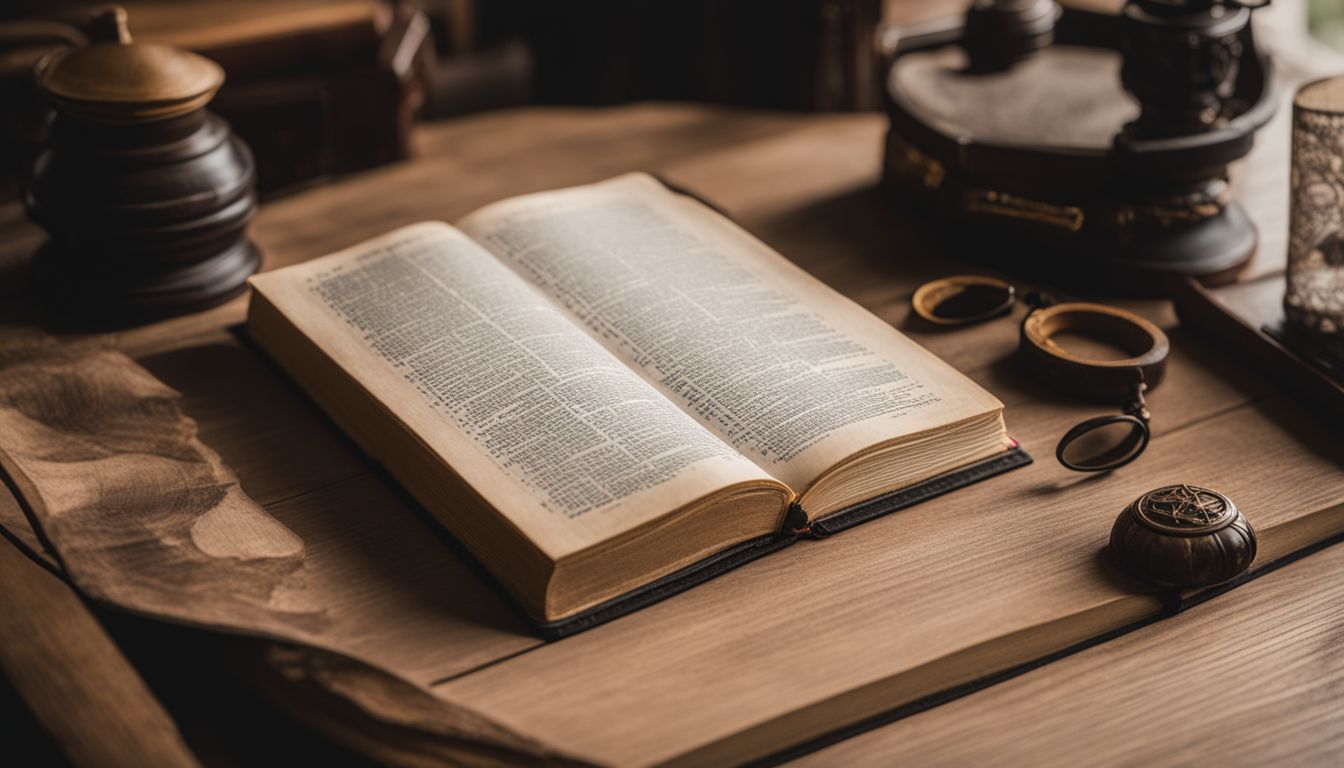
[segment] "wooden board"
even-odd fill
[[[51,737],[64,758],[77,765],[130,766],[134,765],[193,766],[198,764],[167,713],[97,621],[64,583],[8,543],[0,540],[0,623],[0,671],[27,704],[35,719]],[[12,752],[31,742],[32,735],[8,732],[17,723],[6,722],[6,758],[22,762],[25,756]]]
[[[349,599],[348,640],[378,655],[386,667],[483,712],[568,753],[615,762],[759,755],[830,728],[806,710],[822,706],[847,722],[1155,612],[1159,602],[1103,569],[1097,556],[1119,507],[1143,491],[1167,481],[1201,482],[1231,493],[1265,535],[1265,558],[1309,540],[1292,521],[1335,512],[1344,494],[1338,447],[1311,418],[1247,371],[1174,331],[1169,378],[1152,396],[1155,439],[1149,456],[1106,479],[1072,476],[1050,461],[1054,442],[1072,422],[1116,407],[1072,400],[1039,388],[1012,364],[1017,324],[1007,319],[948,334],[923,328],[909,319],[908,298],[919,281],[972,268],[945,255],[923,223],[897,212],[876,185],[884,120],[876,115],[792,116],[670,105],[642,105],[608,110],[532,109],[483,115],[427,128],[418,136],[423,158],[267,205],[253,228],[270,267],[307,259],[415,220],[455,218],[499,197],[600,179],[629,170],[655,170],[717,202],[767,242],[971,375],[1007,402],[1010,429],[1040,461],[1032,467],[818,544],[799,546],[599,630],[543,648],[448,545],[399,543],[412,531],[427,532],[405,498],[369,467],[301,395],[225,330],[242,319],[244,303],[117,334],[116,343],[185,395],[184,409],[252,494],[317,552],[370,574]],[[16,263],[35,240],[30,228],[10,222],[0,265]],[[1125,302],[1171,329],[1171,309],[1157,302]],[[20,307],[0,335],[29,333]],[[719,737],[754,729],[754,735],[718,753]],[[839,597],[818,600],[825,587]]]
[[[1344,428],[1344,382],[1331,377],[1326,366],[1319,363],[1314,352],[1290,334],[1286,339],[1281,332],[1285,329],[1284,304],[1286,277],[1282,273],[1215,288],[1206,287],[1194,282],[1188,283],[1175,301],[1183,326],[1212,346],[1228,354],[1236,355],[1263,372],[1266,377],[1309,409],[1333,420],[1336,426]],[[1272,334],[1266,328],[1280,330]]]
[[[797,546],[609,626],[524,654],[443,686],[441,691],[508,726],[569,752],[603,763],[732,761],[761,756],[783,746],[1048,653],[1159,612],[1159,603],[1111,572],[1102,555],[1111,524],[1123,505],[1147,488],[1183,480],[1224,490],[1245,509],[1263,538],[1262,563],[1292,546],[1292,524],[1309,510],[1330,516],[1330,531],[1344,531],[1344,475],[1336,443],[1289,403],[1275,399],[1237,409],[1156,438],[1142,461],[1108,479],[1080,478],[1048,462],[916,507],[813,546]]]
[[[1031,766],[1194,764],[1207,765],[1337,765],[1344,761],[1344,645],[1338,641],[1344,631],[1344,544],[1337,544],[1190,611],[959,700],[868,732],[790,763],[796,766],[976,765]]]

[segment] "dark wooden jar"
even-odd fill
[[[117,7],[96,19],[93,45],[56,53],[40,62],[35,73],[39,88],[56,110],[47,147],[35,161],[24,199],[30,215],[50,236],[34,258],[34,283],[46,307],[68,317],[103,325],[133,322],[211,307],[241,292],[260,262],[260,254],[246,237],[245,227],[256,212],[255,171],[251,153],[222,120],[204,108],[225,79],[222,69],[205,58],[167,46],[131,44],[124,11]]]

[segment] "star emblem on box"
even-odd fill
[[[1138,500],[1137,509],[1140,516],[1150,523],[1161,528],[1191,533],[1204,532],[1225,525],[1234,514],[1234,509],[1223,495],[1210,490],[1184,484],[1161,487],[1149,492]]]

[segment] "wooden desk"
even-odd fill
[[[1119,302],[1163,324],[1174,340],[1168,380],[1152,394],[1155,440],[1144,459],[1102,481],[1079,479],[1049,462],[1054,442],[1068,426],[1098,409],[1039,390],[1006,362],[1016,343],[1017,324],[1007,320],[953,333],[926,332],[907,320],[909,294],[926,278],[973,269],[944,253],[926,225],[894,210],[876,186],[884,119],[876,115],[802,116],[658,104],[600,110],[532,109],[486,114],[420,129],[417,159],[269,204],[253,227],[269,268],[311,258],[410,222],[458,217],[487,202],[520,193],[593,181],[631,170],[654,170],[716,202],[762,239],[976,379],[1006,402],[1009,429],[1040,460],[1034,467],[895,515],[848,539],[845,563],[816,548],[762,561],[614,624],[556,644],[542,646],[471,572],[449,557],[433,567],[455,595],[388,608],[386,634],[429,627],[442,638],[434,653],[390,654],[381,661],[444,697],[463,698],[506,722],[519,722],[573,751],[617,763],[675,754],[687,732],[712,733],[749,708],[762,721],[776,716],[763,708],[792,694],[787,669],[819,689],[860,685],[878,664],[881,680],[900,679],[908,692],[932,692],[968,681],[939,677],[936,660],[981,648],[974,628],[997,621],[1035,627],[1063,609],[1030,597],[1048,587],[1072,610],[1097,604],[1097,584],[1074,575],[1090,570],[1116,511],[1140,492],[1169,481],[1201,482],[1226,491],[1263,526],[1301,509],[1333,509],[1344,501],[1341,443],[1307,413],[1245,369],[1186,337],[1163,301]],[[246,491],[316,547],[347,546],[323,524],[328,510],[404,508],[405,504],[293,390],[240,348],[226,329],[243,319],[241,299],[212,311],[115,334],[115,344],[186,395],[185,410],[200,423],[201,438],[235,468]],[[50,599],[0,609],[0,665],[36,715],[62,743],[98,744],[88,753],[131,755],[151,744],[165,760],[182,761],[181,746],[150,693],[125,682],[129,668],[73,600]],[[1285,223],[1282,146],[1240,177],[1240,193],[1264,229],[1265,247],[1251,268],[1256,275],[1280,268]],[[788,573],[818,574],[838,584],[877,561],[886,570],[848,603],[849,622],[835,623],[789,595],[765,589]],[[0,266],[19,266],[39,237],[12,205],[0,211]],[[410,523],[389,520],[375,547],[383,558],[414,556]],[[50,575],[5,550],[5,583],[52,590]],[[59,619],[85,626],[79,648],[27,635],[31,627]],[[961,535],[1002,539],[996,556],[964,563],[956,555]],[[953,600],[937,596],[940,569],[965,568],[971,588]],[[1324,598],[1340,589],[1341,570],[1324,568],[1300,586]],[[20,304],[13,304],[3,338],[34,333]],[[91,680],[118,697],[84,699],[80,709],[63,705]],[[1139,619],[1155,612],[1155,600],[1137,597],[1117,607]],[[876,734],[854,745],[880,758],[890,741]],[[1309,654],[1315,664],[1339,664],[1332,645]],[[1179,617],[1129,645],[1157,644]],[[1340,728],[1344,707],[1322,715],[1329,727]],[[715,707],[693,707],[692,695],[712,697]],[[731,685],[722,677],[725,658],[735,665]],[[1280,717],[1244,727],[1280,728]],[[1215,658],[1236,665],[1236,648]],[[777,596],[744,604],[742,594]],[[1272,695],[1267,688],[1242,691],[1248,697]],[[815,737],[802,722],[796,740]],[[1319,631],[1338,631],[1323,615]],[[1323,741],[1316,758],[1339,743]],[[1285,537],[1274,556],[1293,548]],[[942,707],[919,717],[938,720]]]
[[[1344,651],[1339,640],[1344,624],[1344,545],[1334,545],[1173,619],[1142,629],[959,700],[850,738],[797,760],[798,766],[863,765],[1310,765],[1337,765],[1344,756]]]

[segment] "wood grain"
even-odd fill
[[[59,564],[49,552],[32,527],[17,499],[5,488],[0,488],[0,530],[16,546],[26,554],[55,572],[59,572]]]
[[[426,750],[498,753],[510,759],[547,759],[551,751],[417,686],[455,664],[481,663],[460,642],[436,647],[422,641],[407,650],[400,637],[518,637],[515,621],[425,524],[406,513],[398,524],[364,513],[350,527],[331,527],[330,503],[304,495],[278,504],[297,525],[293,530],[242,493],[234,476],[196,436],[196,424],[179,411],[180,396],[122,353],[96,345],[42,345],[0,350],[0,430],[8,437],[0,449],[0,468],[24,504],[24,511],[64,573],[83,593],[104,604],[167,621],[225,632],[301,643],[305,663],[278,664],[291,685],[311,677],[364,716],[361,723],[393,718],[400,727],[418,729]],[[333,495],[360,512],[388,505],[387,488],[366,474],[328,487]],[[0,654],[0,662],[23,661],[23,650],[47,664],[55,649],[18,643],[12,659]],[[40,704],[49,704],[44,693],[19,669],[15,686]],[[72,719],[69,735],[84,736],[88,730]],[[462,594],[486,596],[476,604],[461,603]],[[85,749],[78,738],[68,738],[68,752]],[[20,620],[38,620],[33,610],[19,610]],[[68,619],[93,623],[81,609]],[[13,547],[3,545],[10,558],[21,557]],[[129,686],[123,694],[136,698],[139,692]]]
[[[537,642],[524,632],[523,624],[389,484],[374,476],[349,453],[336,453],[360,468],[345,480],[326,478],[321,490],[276,498],[268,514],[241,490],[234,474],[197,437],[196,424],[181,413],[178,394],[121,353],[102,348],[46,347],[25,351],[7,349],[0,359],[0,426],[8,436],[0,449],[0,460],[65,573],[89,596],[126,609],[185,623],[302,642],[350,655],[422,685]],[[286,395],[275,376],[259,379],[258,386],[238,390],[238,376],[258,369],[237,358],[242,348],[219,345],[172,353],[175,361],[155,361],[173,371],[184,367],[207,379],[219,374],[219,391],[197,379],[196,392],[244,394],[252,408],[221,394],[221,406],[265,420]],[[302,450],[322,442],[294,443],[288,435],[260,429],[252,433],[255,443],[280,448],[265,454],[292,473],[312,468],[285,458],[312,458]],[[306,425],[339,451],[340,445],[308,413]],[[225,370],[216,370],[210,361],[222,353]]]
[[[0,430],[7,436],[0,450],[0,467],[65,573],[88,595],[106,602],[206,626],[220,615],[247,616],[250,628],[263,632],[283,627],[308,632],[323,624],[323,606],[276,598],[281,587],[304,569],[303,542],[242,493],[232,473],[195,436],[195,425],[177,409],[177,394],[120,353],[89,344],[85,347],[46,345],[28,348],[7,347],[0,355]],[[228,569],[210,567],[225,562]]]
[[[853,738],[790,763],[795,766],[962,765],[1031,766],[1194,764],[1213,765],[1338,765],[1344,758],[1344,642],[1344,545],[1336,544],[1204,605],[998,685]]]
[[[1284,551],[1277,530],[1314,513],[1326,532],[1344,531],[1344,468],[1332,437],[1289,403],[1277,399],[1245,407],[1157,437],[1142,460],[1105,478],[1081,478],[1049,462],[934,500],[825,541],[783,551],[618,622],[500,663],[442,686],[440,690],[511,727],[596,762],[617,764],[743,760],[890,708],[1156,613],[1157,601],[1109,570],[1101,555],[1112,520],[1127,502],[1149,488],[1182,480],[1220,489],[1238,502],[1261,534],[1263,563]]]
[[[872,633],[925,625],[877,677],[894,679],[925,661],[983,651],[988,638],[1011,634],[1051,616],[1069,615],[1068,600],[1028,611],[1031,587],[1061,585],[1086,607],[1110,593],[1109,581],[1076,577],[1097,571],[1093,558],[1113,511],[1157,481],[1155,467],[1181,479],[1219,464],[1199,458],[1201,442],[1227,440],[1228,430],[1202,424],[1268,395],[1266,385],[1175,333],[1169,381],[1153,393],[1155,452],[1107,484],[1104,494],[1044,461],[1022,473],[908,512],[827,544],[847,549],[843,559],[820,549],[735,575],[612,627],[608,644],[583,636],[498,665],[479,681],[463,677],[473,695],[503,673],[538,668],[537,681],[513,689],[523,699],[565,684],[578,696],[603,693],[580,673],[590,653],[604,658],[591,679],[645,679],[649,692],[673,689],[665,706],[650,710],[672,716],[704,704],[681,685],[686,665],[715,680],[701,691],[704,701],[722,700],[729,668],[762,645],[775,647],[745,669],[773,680],[790,664],[811,665],[804,651],[831,641],[809,636],[797,646],[766,639],[783,624],[843,628],[853,613],[886,615],[889,601],[908,603],[888,624],[867,627]],[[436,126],[421,136],[432,157],[301,195],[266,208],[255,229],[273,265],[308,258],[408,220],[459,215],[493,198],[650,167],[722,204],[745,225],[813,272],[907,332],[1006,400],[1010,428],[1037,456],[1046,456],[1066,426],[1107,406],[1062,398],[1038,387],[1011,364],[1017,324],[1005,320],[950,334],[923,329],[909,320],[908,295],[928,275],[969,269],[938,251],[936,238],[917,222],[897,215],[874,186],[883,122],[872,115],[785,118],[648,104],[604,112],[525,110]],[[419,600],[429,621],[385,624],[399,642],[390,666],[421,682],[454,677],[537,645],[489,591],[432,547],[393,545],[402,526],[421,526],[403,499],[372,475],[298,394],[219,330],[238,316],[227,309],[119,334],[117,344],[142,356],[151,372],[184,393],[183,410],[200,421],[202,438],[236,467],[242,485],[318,551],[365,564],[389,555],[404,568],[377,570],[379,583],[351,602],[350,621],[370,648],[378,645],[380,609],[399,603],[396,575],[456,570],[450,599]],[[985,590],[1032,562],[1052,563],[1042,581],[1028,581],[1007,594],[986,591],[989,613],[968,610],[929,624],[925,618],[969,583],[943,584],[968,552],[982,546],[973,572]],[[863,600],[826,607],[806,588],[801,595],[778,590],[779,581],[857,584],[874,572],[882,577],[858,590]],[[646,732],[670,755],[713,737],[674,717]],[[707,645],[674,643],[652,667],[644,656],[646,631],[681,624],[670,639],[702,634],[722,637]],[[1236,416],[1252,431],[1268,426],[1291,451],[1311,454],[1253,408]],[[747,709],[741,718],[722,721],[717,732],[780,719],[780,712]],[[1064,531],[1017,526],[1017,516],[1055,516]],[[1169,328],[1175,320],[1161,304],[1128,304]],[[958,621],[975,626],[953,649],[937,650],[939,635],[964,632]],[[1081,499],[1094,499],[1090,523],[1066,524]],[[937,676],[908,683],[904,697],[948,683]],[[788,701],[797,689],[758,686],[760,698]],[[623,708],[589,710],[623,723],[633,702],[617,698]],[[1158,447],[1183,433],[1188,440],[1163,459]],[[967,544],[950,548],[960,525],[976,531]],[[595,167],[580,161],[601,145],[611,148]],[[1140,597],[1131,609],[1137,617],[1153,610],[1155,603]],[[445,605],[458,601],[478,608],[444,615]],[[375,527],[387,531],[381,545],[367,544]],[[471,185],[433,183],[470,174]],[[1224,465],[1206,484],[1237,474]],[[790,620],[788,600],[809,606]],[[1303,512],[1329,501],[1304,498]],[[536,175],[519,176],[519,163],[538,169]],[[517,722],[537,726],[523,706]],[[1257,482],[1277,488],[1273,477],[1256,474]],[[524,145],[521,158],[499,148]],[[743,620],[737,634],[719,626]],[[1323,498],[1337,489],[1315,485]]]
[[[297,718],[334,741],[355,748],[382,764],[411,765],[491,766],[520,765],[578,766],[583,762],[551,750],[547,746],[509,731],[463,708],[452,706],[419,687],[347,658],[334,656],[303,647],[273,646],[266,651],[265,668],[253,676],[269,696]]]
[[[671,160],[797,130],[809,121],[793,115],[690,105],[648,104],[611,109],[533,108],[484,113],[422,128],[414,136],[416,160],[369,171],[352,180],[320,187],[264,206],[248,231],[263,253],[263,268],[274,268],[320,256],[405,224],[426,220],[453,220],[500,197],[600,180],[629,170],[655,170]],[[0,308],[0,339],[31,334],[46,318],[25,294],[23,269],[42,237],[15,202],[0,206],[0,224],[8,235],[0,244],[0,276],[7,287]],[[112,337],[116,347],[136,357],[189,346],[216,337],[223,328],[243,322],[246,296],[214,309],[116,332]],[[45,329],[71,341],[86,336],[50,326]],[[863,116],[875,125],[878,116]]]
[[[67,760],[78,766],[193,766],[199,764],[183,741],[177,727],[118,648],[72,590],[60,580],[4,540],[0,543],[0,623],[0,671],[21,695],[40,724],[47,730]],[[9,759],[22,759],[22,755],[7,753]]]
[[[455,218],[497,198],[640,170],[654,170],[720,204],[766,242],[962,369],[1007,403],[1009,428],[1041,461],[1028,469],[908,511],[821,544],[796,547],[600,630],[545,647],[524,631],[498,597],[415,517],[413,507],[365,463],[302,397],[224,329],[242,319],[243,303],[115,334],[110,343],[138,358],[155,376],[184,393],[181,409],[200,424],[200,438],[236,470],[240,484],[328,564],[325,584],[350,590],[342,618],[362,649],[392,649],[384,661],[411,681],[447,680],[437,692],[475,706],[533,738],[581,757],[622,762],[738,756],[804,739],[822,725],[811,708],[823,707],[845,722],[1087,636],[1155,611],[1157,601],[1106,571],[1096,559],[1112,518],[1134,495],[1166,481],[1200,482],[1230,493],[1265,535],[1263,560],[1319,538],[1344,495],[1337,442],[1249,371],[1175,332],[1169,307],[1155,302],[1122,302],[1173,332],[1168,379],[1152,396],[1155,439],[1150,455],[1107,479],[1079,479],[1048,462],[1054,441],[1070,424],[1115,405],[1077,401],[1043,390],[1011,363],[1018,326],[1009,319],[947,334],[911,321],[907,298],[924,278],[975,268],[943,251],[928,224],[898,211],[876,186],[884,121],[877,115],[798,116],[650,103],[607,110],[528,109],[486,114],[425,128],[417,136],[422,158],[266,205],[252,230],[271,267],[308,259],[412,221]],[[31,230],[7,214],[0,265],[19,263],[34,241]],[[31,335],[30,310],[6,305],[1,338]],[[747,749],[715,752],[724,738],[747,732]]]

